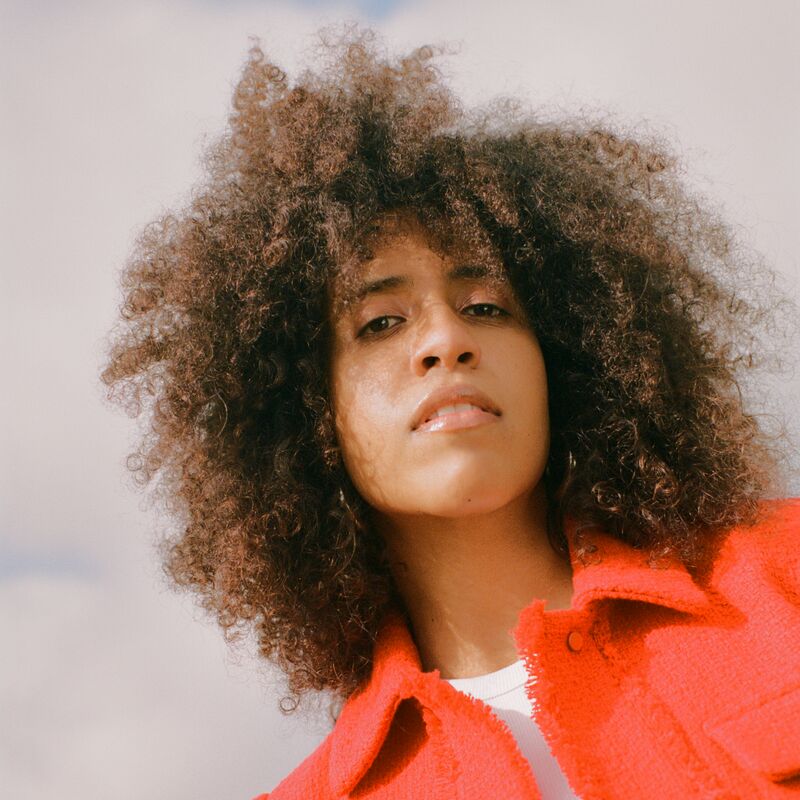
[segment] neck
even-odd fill
[[[572,566],[554,551],[547,538],[547,507],[543,485],[490,514],[458,518],[423,516],[382,516],[375,522],[386,543],[393,576],[411,619],[414,635],[424,670],[439,669],[443,678],[469,677],[494,671],[514,662],[519,657],[511,634],[521,610],[536,598],[545,600],[548,610],[570,607],[572,592]]]

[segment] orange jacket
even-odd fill
[[[566,526],[573,566],[573,601],[570,609],[546,611],[542,600],[535,600],[522,611],[513,634],[531,679],[528,688],[536,720],[575,793],[584,800],[796,798],[800,795],[800,499],[767,502],[768,516],[756,526],[731,530],[705,574],[692,574],[676,559],[658,568],[649,567],[644,554],[593,528],[582,533],[599,547],[592,564],[583,565],[574,558],[574,523]],[[422,672],[418,651],[401,616],[390,614],[376,640],[372,676],[345,704],[335,726],[324,742],[269,795],[270,800],[338,800],[348,798],[423,800],[540,798],[535,778],[506,726],[483,703],[456,690],[435,671]]]

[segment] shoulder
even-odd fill
[[[712,583],[718,588],[747,592],[752,599],[756,590],[779,596],[793,604],[800,605],[800,523],[800,498],[768,499],[762,502],[760,517],[754,525],[733,528],[721,543],[714,561]]]
[[[722,561],[739,558],[746,556],[757,562],[770,563],[775,559],[797,563],[800,554],[795,546],[800,538],[800,497],[769,499],[761,501],[759,518],[753,525],[732,528],[720,549],[720,557]]]

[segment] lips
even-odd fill
[[[428,394],[417,407],[413,418],[411,430],[415,430],[434,415],[438,409],[445,406],[461,404],[472,404],[499,417],[502,413],[490,397],[476,387],[468,384],[458,384],[437,389]]]

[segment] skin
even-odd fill
[[[468,677],[494,671],[518,659],[511,633],[521,609],[535,598],[545,599],[547,610],[569,608],[572,594],[571,568],[549,545],[546,532],[546,499],[542,480],[549,449],[547,381],[541,349],[506,279],[449,280],[446,273],[464,260],[433,249],[422,227],[410,224],[385,239],[362,266],[359,277],[366,282],[389,276],[406,276],[413,284],[375,293],[334,313],[331,359],[331,384],[337,434],[348,474],[373,511],[373,526],[386,543],[392,572],[408,610],[424,670],[438,669],[443,677]],[[411,430],[416,407],[432,389],[468,382],[488,395],[502,414],[492,422],[468,429],[428,432]],[[480,263],[474,253],[469,263]]]

